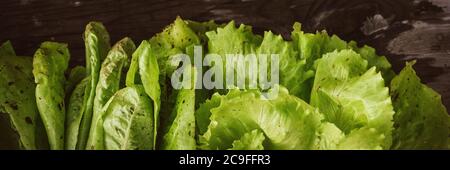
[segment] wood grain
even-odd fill
[[[112,41],[116,41],[126,36],[130,37],[137,43],[152,36],[174,20],[177,15],[187,19],[202,21],[214,19],[219,22],[227,22],[231,20],[255,26],[253,31],[260,33],[266,30],[271,30],[288,38],[293,22],[298,21],[302,22],[305,30],[311,32],[324,29],[333,34],[337,34],[345,40],[356,40],[361,44],[368,44],[374,46],[380,55],[386,55],[393,64],[397,72],[403,67],[405,60],[417,59],[416,68],[420,78],[441,94],[446,107],[450,109],[450,5],[448,0],[431,0],[432,2],[404,0],[260,0],[174,0],[167,1],[161,0],[136,0],[132,1],[116,0],[1,0],[0,4],[0,41],[11,40],[19,55],[32,55],[42,41],[50,40],[68,43],[72,54],[71,65],[84,64],[84,52],[83,41],[81,37],[84,27],[88,22],[93,20],[103,22],[110,32]],[[361,28],[366,19],[380,13],[388,21],[389,25],[385,30],[368,35],[363,34]]]

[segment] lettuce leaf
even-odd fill
[[[83,116],[85,112],[86,102],[87,104],[88,95],[86,95],[86,88],[90,88],[90,77],[87,77],[81,81],[75,88],[70,96],[68,102],[67,113],[65,123],[65,149],[71,150],[75,150],[86,149],[80,145],[79,138],[79,134],[81,129],[81,123]]]
[[[33,73],[36,85],[35,93],[37,106],[48,136],[48,140],[50,144],[50,148],[53,150],[59,150],[64,149],[65,118],[66,114],[65,105],[65,96],[64,87],[66,79],[64,74],[68,66],[70,56],[67,44],[52,42],[43,42],[38,50],[35,52],[33,60]]]
[[[93,141],[91,137],[93,132],[90,132],[92,121],[95,94],[100,72],[102,62],[106,57],[110,49],[110,39],[109,34],[103,24],[98,22],[91,22],[86,25],[85,31],[83,37],[85,45],[86,57],[86,70],[89,77],[91,78],[90,83],[90,88],[86,88],[87,91],[84,93],[88,96],[87,101],[80,128],[79,140],[77,145],[81,148],[85,147],[88,149],[90,149],[85,146],[92,146]]]
[[[390,91],[396,113],[394,117],[394,125],[395,129],[393,133],[393,142],[392,149],[446,149],[448,146],[449,123],[447,110],[442,103],[440,95],[430,88],[421,83],[413,68],[414,62],[409,62],[399,75],[394,78],[391,83],[391,87]]]
[[[196,82],[195,77],[197,71],[193,68],[189,67],[185,67],[185,69],[193,69],[192,75],[193,79],[190,89],[180,89],[177,93],[177,99],[171,114],[165,126],[163,129],[161,142],[160,149],[165,150],[195,150],[197,146],[196,147],[195,132],[195,94],[196,96],[194,82]]]
[[[360,55],[350,50],[343,50],[339,52],[328,53],[316,62],[316,72],[311,99],[311,104],[319,109],[324,115],[326,121],[333,123],[343,132],[351,137],[356,135],[351,133],[359,133],[359,128],[367,127],[366,129],[374,128],[380,135],[384,135],[384,140],[379,144],[383,149],[388,149],[391,143],[392,119],[394,112],[388,90],[384,85],[384,81],[380,73],[377,73],[375,68],[372,68],[367,71],[367,61],[363,59]]]
[[[305,81],[313,77],[313,72],[306,69],[306,60],[300,58],[292,42],[286,41],[279,35],[275,35],[270,31],[265,32],[263,37],[253,34],[251,27],[242,24],[238,27],[234,26],[236,22],[232,21],[222,28],[219,28],[215,31],[207,32],[206,34],[209,39],[208,46],[209,53],[219,54],[224,60],[224,65],[230,64],[232,63],[227,63],[226,56],[228,54],[240,54],[244,57],[248,57],[247,54],[255,54],[257,58],[267,54],[268,57],[273,54],[277,54],[279,58],[279,62],[280,84],[289,89],[290,93],[303,99],[310,95],[310,89],[304,88],[305,84]],[[242,73],[234,72],[235,75],[241,74],[245,74],[246,78],[248,78],[250,73]],[[224,69],[224,73],[231,71],[233,71]],[[249,80],[246,80],[246,88],[248,85]],[[251,71],[249,67],[245,71]],[[234,55],[235,59],[239,56]]]
[[[245,133],[241,139],[233,141],[232,145],[233,147],[229,150],[264,150],[263,141],[264,143],[265,137],[264,135],[260,130],[256,129],[248,133]]]
[[[153,110],[150,98],[146,96],[144,88],[139,85],[131,87],[127,87],[116,92],[106,104],[102,111],[102,117],[103,121],[99,121],[98,126],[104,129],[104,139],[101,140],[104,144],[104,149],[109,150],[149,150],[153,149],[153,128]]]
[[[0,119],[6,121],[4,125],[5,127],[9,126],[8,130],[4,129],[0,129],[1,132],[2,144],[12,142],[19,145],[23,149],[48,149],[48,143],[46,133],[42,123],[36,103],[35,90],[36,87],[32,71],[33,65],[33,57],[16,56],[13,48],[10,42],[8,41],[0,45]],[[3,148],[6,149],[16,149],[14,148]],[[10,139],[9,136],[14,137]]]
[[[122,70],[126,69],[129,59],[136,48],[134,42],[130,38],[126,37],[116,43],[110,51],[107,56],[104,60],[100,69],[100,73],[98,79],[96,87],[94,100],[93,107],[93,111],[90,131],[88,143],[86,147],[90,149],[103,149],[102,140],[103,135],[102,128],[97,128],[96,124],[101,124],[102,118],[101,119],[102,110],[107,101],[120,89],[121,85],[121,78]]]
[[[211,112],[210,123],[206,132],[200,137],[199,141],[201,149],[228,149],[233,147],[233,141],[243,139],[245,134],[257,129],[264,133],[267,140],[263,143],[264,149],[281,149],[285,150],[296,149],[314,149],[317,138],[317,133],[320,127],[322,116],[317,110],[298,98],[289,94],[286,88],[279,86],[279,93],[277,98],[273,100],[268,100],[263,97],[259,91],[255,90],[240,91],[238,90],[231,90],[227,95],[226,100],[221,100],[220,105],[210,110]]]

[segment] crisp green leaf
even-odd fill
[[[86,95],[88,95],[88,99],[86,105],[85,112],[82,119],[80,131],[79,146],[84,147],[91,146],[93,141],[90,138],[92,132],[90,132],[92,121],[94,102],[97,84],[99,80],[99,76],[102,62],[106,57],[110,48],[110,38],[108,33],[106,29],[103,24],[96,22],[91,22],[87,24],[84,34],[84,39],[86,51],[86,70],[91,79],[90,82],[90,88],[86,88]]]
[[[284,41],[280,35],[276,36],[271,31],[265,32],[264,37],[260,46],[258,47],[257,54],[263,54],[267,55],[276,54],[279,56],[279,62],[280,84],[287,88],[291,94],[297,96],[302,99],[308,99],[310,94],[310,89],[305,87],[308,79],[312,78],[314,76],[314,72],[310,70],[306,70],[306,59],[301,59],[298,53],[293,46],[292,42]]]
[[[37,106],[44,124],[48,137],[51,149],[59,150],[64,148],[64,139],[65,105],[64,101],[65,95],[64,89],[65,81],[65,70],[67,69],[70,56],[69,51],[66,44],[64,44],[53,42],[44,42],[36,52],[35,51],[33,62],[33,73],[35,78],[36,88],[36,98]]]
[[[312,107],[303,101],[293,96],[289,95],[285,88],[279,87],[278,97],[273,100],[267,100],[259,92],[254,90],[245,91],[231,90],[230,95],[235,97],[230,97],[226,100],[222,100],[218,107],[211,109],[210,123],[207,132],[200,137],[201,149],[227,149],[232,147],[233,141],[241,139],[247,133],[256,129],[262,130],[268,139],[264,146],[265,149],[314,149],[317,138],[317,134],[321,123],[322,116]]]
[[[375,128],[365,127],[354,130],[347,136],[338,144],[337,149],[344,150],[377,150],[388,149],[387,147],[382,144],[386,141],[386,136]]]
[[[86,149],[83,147],[80,148],[80,146],[78,143],[79,139],[79,135],[81,123],[85,110],[88,95],[85,94],[86,88],[90,88],[90,77],[86,77],[76,86],[71,95],[68,103],[66,119],[65,126],[66,127],[65,132],[65,149],[71,150],[80,149]]]
[[[97,125],[103,127],[104,135],[104,149],[111,150],[149,150],[153,149],[153,110],[150,98],[148,98],[143,87],[141,86],[135,86],[131,87],[127,87],[118,91],[108,102],[103,109],[102,117],[103,121],[99,121]]]
[[[195,108],[195,89],[194,85],[196,72],[195,73],[195,69],[192,69],[194,78],[190,89],[180,89],[178,92],[176,102],[173,110],[164,129],[160,149],[167,150],[196,150],[195,129],[195,114],[194,116]],[[184,69],[191,69],[189,66]]]
[[[324,150],[332,150],[337,149],[338,144],[342,141],[341,140],[345,138],[345,134],[337,127],[332,123],[327,122],[322,124],[319,130],[318,134],[318,138],[315,149]]]
[[[367,61],[363,59],[360,55],[350,50],[343,50],[339,52],[328,53],[317,61],[316,72],[313,89],[311,97],[311,104],[317,107],[324,115],[326,121],[333,123],[343,132],[352,136],[352,131],[366,126],[370,128],[374,128],[378,131],[385,135],[385,139],[381,145],[384,149],[388,149],[391,143],[392,117],[394,113],[388,90],[381,75],[373,67],[367,71]]]
[[[391,95],[396,113],[394,117],[394,121],[393,142],[392,149],[446,149],[448,146],[447,142],[448,142],[449,127],[448,116],[446,109],[442,103],[440,95],[430,88],[421,83],[412,66],[416,62],[406,63],[406,67],[401,71],[399,75],[394,78],[391,83]]]
[[[33,62],[31,57],[27,57],[15,56],[14,50],[9,42],[5,42],[0,48],[0,117],[4,118],[8,120],[4,125],[5,127],[10,126],[11,131],[2,131],[1,137],[4,142],[8,142],[7,136],[14,136],[13,140],[19,144],[25,149],[47,149],[43,146],[48,144],[46,133],[41,121],[36,104],[34,79],[32,71]],[[14,138],[17,134],[18,139]],[[13,148],[4,148],[8,150]]]
[[[264,143],[265,137],[264,135],[260,130],[256,129],[248,133],[245,133],[242,138],[233,142],[233,147],[229,150],[264,150],[263,141]]]
[[[97,132],[103,130],[100,128],[98,130],[96,125],[102,122],[96,122],[101,120],[102,109],[108,100],[113,96],[115,92],[119,90],[122,71],[130,58],[136,47],[132,40],[129,38],[124,38],[115,44],[104,61],[101,68],[99,78],[96,89],[93,108],[92,125],[91,124],[90,134],[89,138],[92,139],[91,143],[88,142],[87,148],[102,149],[102,136],[96,133],[102,134],[101,132]]]
[[[159,81],[159,74],[160,76],[159,68],[156,56],[152,53],[152,49],[149,43],[144,40],[141,44],[138,49],[133,55],[138,56],[139,66],[139,74],[146,93],[153,100],[154,116],[154,139],[156,140],[158,127],[159,127],[159,114],[161,102],[160,98],[161,92]],[[156,141],[154,141],[154,144],[156,144]]]

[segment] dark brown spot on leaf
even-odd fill
[[[18,108],[17,103],[13,102],[9,103],[9,106],[14,110],[18,110]]]
[[[33,124],[32,119],[30,117],[26,117],[25,120],[27,124]]]

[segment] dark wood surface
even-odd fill
[[[0,3],[0,41],[11,40],[19,55],[32,55],[42,41],[50,40],[68,43],[72,54],[71,65],[84,63],[84,52],[83,41],[81,37],[85,25],[90,21],[100,21],[104,23],[111,35],[112,40],[116,41],[126,36],[130,37],[136,42],[149,38],[173,21],[178,14],[181,18],[203,21],[213,19],[219,22],[226,22],[233,20],[254,26],[254,31],[260,33],[267,29],[288,37],[294,21],[301,21],[305,30],[309,32],[325,29],[330,33],[336,34],[346,40],[355,40],[362,44],[368,44],[375,47],[380,55],[386,55],[393,65],[395,70],[399,71],[404,65],[405,60],[417,59],[416,69],[422,80],[441,94],[446,107],[450,109],[450,0],[415,1],[411,0],[189,0],[173,0],[169,1],[159,0],[136,0],[130,1],[118,0],[3,0]],[[368,18],[373,17],[376,13],[384,17],[387,24],[385,29],[366,35],[361,29]]]

